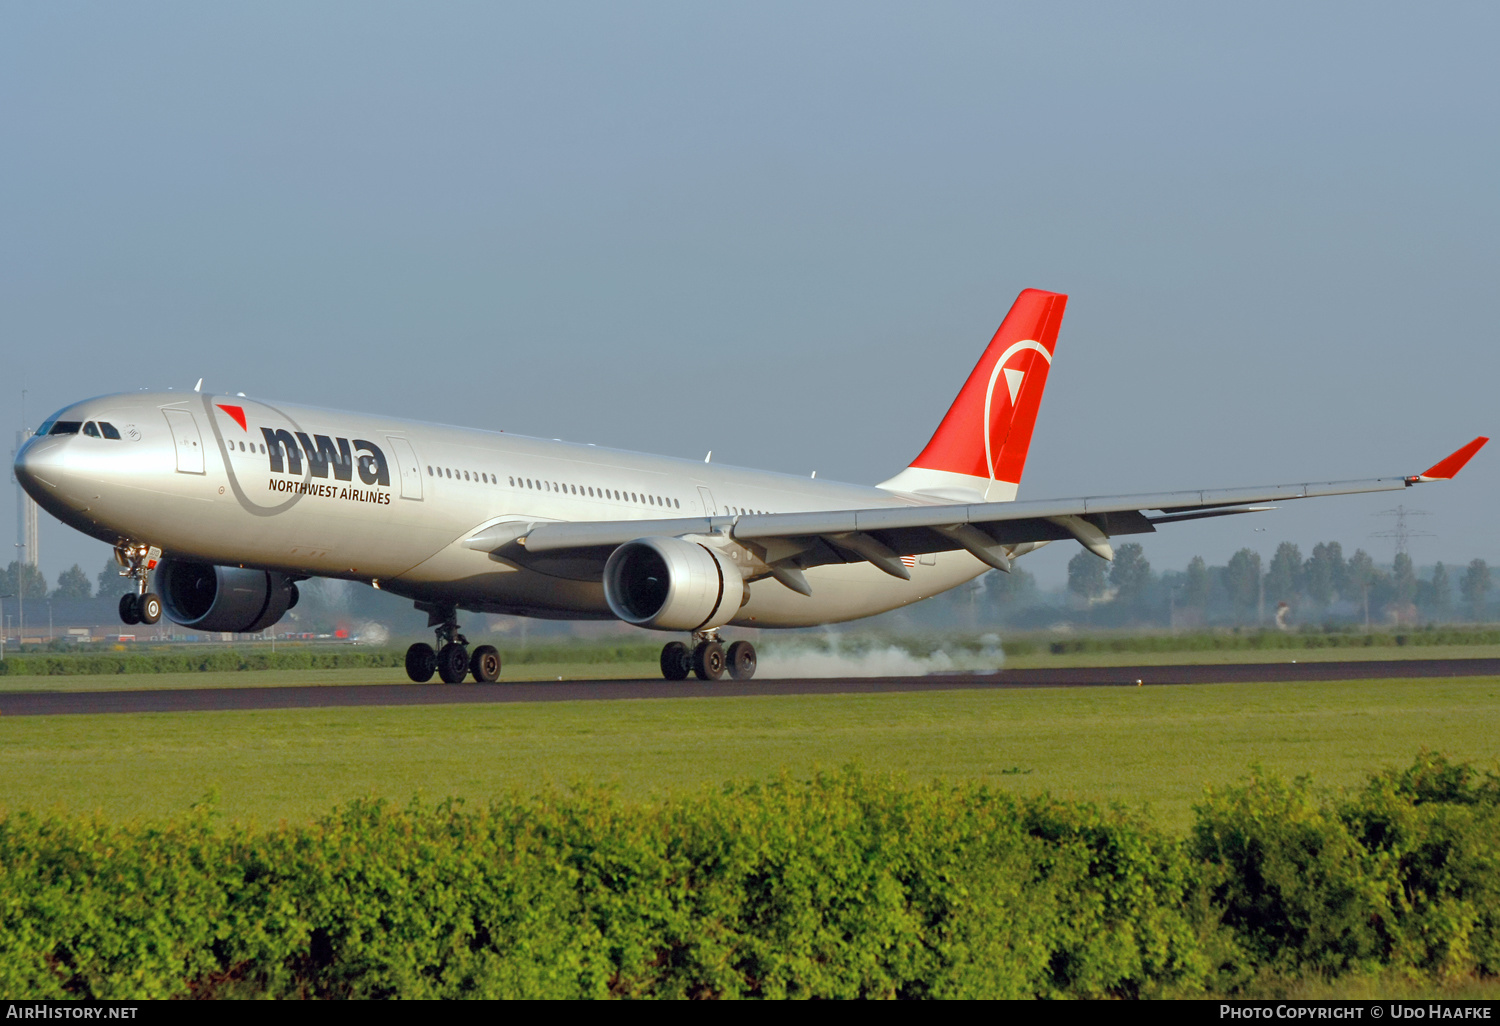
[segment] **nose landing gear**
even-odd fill
[[[115,559],[122,567],[120,574],[131,579],[136,592],[121,595],[118,610],[121,621],[127,625],[145,624],[150,625],[157,623],[163,614],[160,596],[147,590],[149,575],[160,560],[161,552],[159,548],[142,544],[121,542],[115,546]]]
[[[660,660],[663,677],[668,680],[685,680],[690,672],[700,680],[709,681],[721,679],[727,671],[733,680],[748,680],[754,676],[757,661],[754,647],[750,642],[741,640],[731,644],[726,652],[715,631],[694,632],[695,645],[691,648],[679,640],[664,645]]]
[[[482,645],[469,652],[467,638],[459,632],[455,606],[447,605],[429,609],[429,625],[436,628],[437,649],[422,642],[411,645],[406,653],[405,667],[410,680],[425,684],[436,673],[444,683],[461,684],[470,673],[477,683],[492,683],[498,680],[501,670],[501,658],[494,646]]]

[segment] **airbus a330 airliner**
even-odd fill
[[[182,626],[205,631],[258,632],[276,623],[297,601],[296,582],[316,575],[358,581],[413,599],[435,629],[437,645],[412,644],[405,665],[413,681],[495,681],[500,657],[489,644],[470,650],[457,620],[459,610],[550,618],[609,619],[692,637],[664,645],[660,668],[668,679],[751,677],[757,656],[747,640],[723,647],[717,633],[726,625],[766,628],[802,627],[867,617],[943,592],[1054,540],[1073,539],[1108,560],[1113,536],[1149,533],[1166,523],[1251,512],[1281,500],[1400,489],[1453,475],[1488,441],[1482,436],[1420,474],[1357,481],[1015,502],[1067,299],[1062,293],[1022,291],[926,447],[907,468],[876,487],[859,486],[539,439],[203,393],[139,392],[88,399],[52,415],[16,455],[15,475],[35,501],[65,523],[110,544],[136,589],[119,604],[124,623],[154,623],[164,614]]]

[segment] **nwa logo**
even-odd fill
[[[383,505],[391,504],[389,461],[381,448],[368,440],[315,435],[297,429],[295,420],[271,406],[272,411],[281,415],[295,430],[260,428],[271,474],[267,479],[267,490],[285,499],[274,506],[261,506],[243,487],[235,471],[235,460],[226,459],[227,484],[242,508],[256,517],[276,517],[308,497]],[[202,398],[215,436],[228,452],[256,452],[257,444],[224,439],[217,419],[212,416],[213,406],[232,420],[244,434],[252,434],[243,405],[212,402],[209,396]],[[353,482],[357,471],[359,484]]]
[[[271,491],[385,505],[390,503],[390,492],[333,484],[323,484],[311,479],[328,479],[331,473],[334,481],[350,482],[356,470],[363,484],[389,487],[390,477],[386,457],[378,446],[368,440],[314,435],[299,430],[294,434],[284,429],[274,430],[262,427],[272,474],[289,474],[288,478],[270,478],[269,487]],[[303,479],[303,457],[307,462],[307,479]]]
[[[271,472],[303,477],[303,459],[305,454],[308,474],[314,478],[327,479],[331,475],[337,481],[351,481],[356,469],[363,484],[390,487],[390,475],[386,456],[378,446],[368,440],[314,435],[299,431],[294,434],[284,429],[273,430],[262,426],[261,432],[265,440]]]

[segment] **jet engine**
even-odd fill
[[[295,584],[279,573],[267,571],[215,565],[167,558],[160,563],[155,573],[155,585],[162,598],[163,608],[168,618],[180,625],[197,630],[252,633],[273,625],[298,601],[298,591]]]
[[[706,630],[728,622],[748,598],[749,590],[738,568],[726,556],[701,544],[679,538],[641,538],[618,546],[607,561],[603,577],[605,596],[614,615],[636,626],[667,630]]]

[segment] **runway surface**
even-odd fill
[[[1062,669],[1012,669],[993,674],[962,674],[909,677],[725,680],[717,682],[645,680],[463,684],[429,684],[335,685],[127,691],[21,692],[0,695],[0,716],[136,713],[532,702],[946,691],[1161,685],[1500,676],[1500,659],[1409,660],[1113,667]]]

